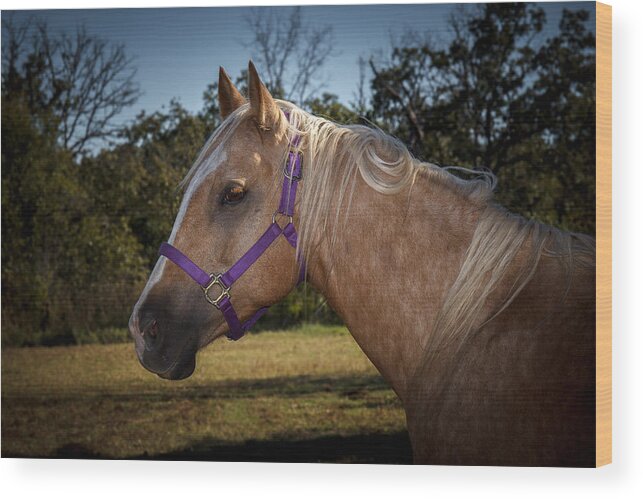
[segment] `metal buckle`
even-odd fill
[[[283,173],[286,178],[292,181],[300,181],[302,178],[301,170],[299,175],[293,175],[294,167],[297,162],[288,160],[284,166]],[[289,151],[289,156],[292,154],[299,156],[300,166],[303,161],[303,154],[299,151],[295,151],[291,149]],[[288,171],[288,166],[291,165],[291,172]]]
[[[220,280],[223,274],[210,274],[211,281],[205,287],[201,286],[204,292],[205,298],[210,304],[214,306],[218,309],[220,309],[220,302],[226,297],[230,298],[230,287],[226,287]],[[210,288],[216,284],[221,288],[221,293],[216,299],[212,299],[209,294]]]

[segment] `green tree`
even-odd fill
[[[130,303],[143,276],[139,244],[125,220],[97,203],[98,194],[107,196],[106,185],[91,185],[91,172],[80,160],[91,142],[112,136],[111,116],[133,99],[127,67],[122,49],[111,50],[108,45],[80,30],[74,40],[64,37],[54,40],[49,37],[45,26],[34,22],[18,27],[2,19],[7,42],[3,44],[2,88],[2,299],[3,342],[21,344],[67,342],[79,340],[85,332],[115,325],[125,326],[127,318],[121,311]],[[28,45],[30,29],[35,26],[36,31]],[[80,74],[74,76],[69,73],[74,66]],[[103,84],[98,90],[91,81]],[[105,130],[96,132],[103,125]]]
[[[548,221],[571,229],[591,232],[595,230],[596,105],[595,90],[595,35],[587,27],[589,12],[564,10],[559,25],[559,33],[547,41],[537,52],[534,59],[537,75],[531,91],[522,105],[525,111],[521,121],[537,142],[532,139],[531,163],[538,165],[550,182],[547,191],[538,192],[532,188],[528,195],[530,210],[536,215],[545,211],[550,214],[543,217]],[[523,163],[527,160],[520,158]]]
[[[142,248],[146,271],[150,270],[157,258],[158,245],[169,236],[181,199],[179,184],[196,158],[209,133],[209,124],[198,115],[191,114],[174,100],[166,111],[159,111],[149,115],[141,112],[132,125],[122,133],[123,144],[103,151],[95,158],[86,161],[86,165],[94,172],[92,181],[98,190],[102,186],[110,186],[104,192],[105,197],[97,197],[102,209],[123,214]]]
[[[373,117],[389,131],[401,137],[419,157],[438,163],[491,169],[499,178],[498,200],[514,211],[574,230],[594,231],[593,188],[594,156],[594,35],[586,26],[587,12],[564,10],[557,36],[538,43],[536,39],[546,20],[543,10],[529,3],[483,4],[458,9],[450,22],[452,39],[443,47],[417,37],[406,37],[410,44],[393,48],[390,60],[378,63],[371,58]]]
[[[3,341],[16,344],[47,342],[68,342],[77,340],[84,332],[127,323],[115,311],[121,310],[133,297],[136,286],[142,277],[138,243],[122,219],[98,208],[94,190],[88,189],[86,171],[73,161],[71,152],[58,146],[55,136],[43,134],[33,123],[27,106],[24,102],[3,99],[2,108],[2,208],[2,295]]]
[[[319,97],[316,97],[305,102],[304,107],[314,114],[334,121],[343,124],[349,124],[358,123],[360,119],[359,115],[355,111],[341,103],[336,95],[325,92]]]

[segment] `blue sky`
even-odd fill
[[[249,7],[223,8],[170,8],[15,11],[16,22],[33,16],[45,20],[52,30],[72,32],[81,24],[91,33],[125,45],[127,53],[135,58],[136,78],[144,93],[135,106],[122,114],[118,121],[128,121],[142,109],[153,113],[175,97],[192,112],[202,107],[202,94],[208,84],[216,79],[219,65],[223,65],[233,77],[237,76],[252,55],[252,48],[245,45],[253,36],[245,20],[249,12]],[[347,103],[353,100],[359,77],[357,58],[390,47],[391,36],[399,36],[409,29],[422,33],[429,32],[434,39],[446,41],[450,38],[447,21],[454,4],[399,5],[366,5],[308,6],[302,7],[303,21],[317,25],[331,25],[333,29],[335,51],[323,70],[324,90],[338,95],[341,101]],[[563,8],[585,8],[593,14],[589,24],[594,25],[594,3],[542,3],[548,17],[543,39],[557,32],[557,25]],[[288,13],[291,7],[261,7]]]

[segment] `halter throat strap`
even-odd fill
[[[159,249],[159,255],[167,258],[178,266],[202,288],[206,301],[221,311],[229,327],[227,337],[232,340],[239,340],[270,307],[263,307],[258,310],[244,324],[240,320],[231,302],[231,287],[266,251],[280,236],[284,237],[294,249],[297,245],[297,234],[293,221],[294,208],[298,183],[302,180],[303,157],[297,148],[301,137],[297,135],[291,141],[287,159],[283,172],[284,178],[279,206],[273,215],[272,222],[250,249],[244,253],[226,272],[219,274],[209,273],[205,271],[176,247],[166,242],[162,243]],[[304,280],[305,274],[304,266],[299,261],[300,269],[298,284]],[[282,227],[278,222],[284,216],[289,221]]]

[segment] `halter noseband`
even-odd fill
[[[258,320],[270,307],[261,307],[246,323],[241,323],[231,301],[230,291],[232,286],[263,254],[279,236],[283,235],[294,249],[297,245],[297,233],[293,223],[293,217],[297,186],[302,177],[302,155],[297,149],[301,137],[296,135],[290,143],[288,156],[283,172],[284,178],[279,206],[272,216],[272,222],[265,232],[243,256],[224,273],[217,274],[207,273],[177,248],[166,242],[162,243],[159,249],[159,255],[164,256],[180,267],[183,271],[202,287],[206,301],[221,311],[229,327],[229,331],[226,336],[232,340],[239,340]],[[301,262],[298,284],[302,282],[305,275],[305,270]],[[288,223],[282,228],[276,221],[281,217],[287,217]],[[210,293],[219,288],[216,298]]]

